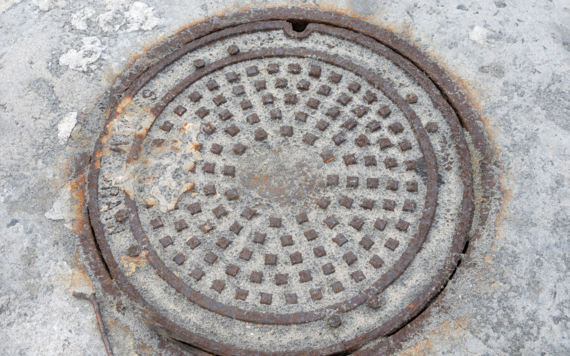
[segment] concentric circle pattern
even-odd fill
[[[438,92],[420,85],[413,65],[370,38],[342,29],[310,24],[303,33],[294,32],[288,22],[272,21],[239,26],[202,37],[175,50],[137,80],[121,103],[115,108],[97,147],[93,169],[97,187],[92,196],[92,215],[105,233],[97,238],[109,267],[131,296],[167,319],[179,334],[195,335],[240,352],[298,351],[365,339],[377,329],[389,324],[425,289],[446,263],[458,231],[464,229],[457,217],[463,213],[468,168],[459,159],[467,152],[456,118],[441,110],[444,102]]]
[[[186,283],[214,300],[237,306],[255,303],[268,306],[267,310],[308,310],[341,301],[368,287],[392,266],[418,228],[427,189],[415,167],[422,156],[410,125],[396,107],[378,90],[351,72],[315,61],[295,58],[291,60],[254,60],[227,67],[194,83],[185,90],[171,113],[166,112],[156,120],[145,141],[143,159],[156,160],[148,174],[138,176],[136,190],[157,204],[159,209],[141,209],[142,202],[137,205],[145,231],[154,249],[159,251],[169,269],[176,271]],[[147,184],[157,172],[162,172],[178,185],[193,180],[191,191],[180,196],[177,209],[164,213],[160,212],[161,194],[153,194],[160,184]],[[201,160],[193,161],[185,156],[184,147],[172,149],[172,145],[183,141],[180,131],[187,135],[186,125],[193,121],[202,128],[196,139],[201,145]],[[173,162],[156,159],[163,155],[173,156]],[[252,288],[261,292],[249,295]]]

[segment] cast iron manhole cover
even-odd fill
[[[127,293],[151,311],[152,319],[177,339],[217,354],[310,351],[325,353],[355,349],[404,325],[437,292],[451,272],[450,264],[463,247],[471,217],[471,175],[468,150],[457,118],[438,90],[413,63],[371,37],[343,28],[313,23],[305,27],[275,20],[241,24],[200,36],[179,35],[163,46],[163,58],[138,73],[119,104],[110,107],[110,118],[96,148],[90,180],[91,217],[103,255],[113,275]],[[268,20],[280,12],[263,12]]]

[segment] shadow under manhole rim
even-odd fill
[[[108,115],[103,133],[96,144],[89,175],[89,214],[97,245],[84,242],[85,254],[100,260],[95,274],[107,284],[110,278],[145,311],[145,323],[160,334],[209,353],[222,355],[343,354],[354,352],[389,352],[402,333],[398,332],[429,305],[451,278],[467,246],[468,233],[476,235],[484,220],[472,225],[474,211],[488,208],[474,205],[470,147],[485,158],[478,165],[476,181],[491,182],[481,188],[484,197],[493,196],[494,175],[487,142],[477,114],[451,77],[417,49],[390,32],[346,15],[306,9],[276,9],[250,11],[215,19],[190,27],[153,48],[117,80],[103,105]],[[424,245],[444,247],[436,270],[398,304],[392,304],[391,290],[427,261]],[[191,323],[188,316],[205,319],[237,335],[247,326],[255,342],[244,336],[229,340],[212,328],[211,334]],[[167,306],[154,304],[164,296],[182,303],[187,315],[165,312]],[[130,272],[121,267],[120,258],[144,258],[148,265]],[[260,342],[254,334],[266,335],[273,327],[287,343]],[[160,298],[143,285],[149,283],[172,289]],[[446,227],[441,209],[449,206],[455,218],[453,227]],[[296,347],[310,333],[323,340]],[[470,135],[469,147],[463,135]]]

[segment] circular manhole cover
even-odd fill
[[[90,180],[92,221],[103,256],[113,275],[127,293],[152,312],[154,321],[176,338],[214,353],[285,352],[316,350],[325,353],[357,348],[402,326],[441,288],[466,238],[472,208],[469,154],[457,118],[433,84],[408,60],[366,35],[323,24],[298,25],[283,21],[260,21],[219,30],[188,42],[172,39],[161,59],[138,73],[119,104],[110,107],[110,117],[96,148]]]

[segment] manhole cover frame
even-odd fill
[[[479,123],[478,115],[457,85],[440,67],[414,47],[390,32],[363,21],[340,14],[308,9],[283,9],[255,10],[213,19],[191,27],[163,42],[148,52],[118,79],[104,100],[106,109],[109,114],[108,120],[114,117],[114,108],[125,96],[139,89],[134,85],[139,78],[150,77],[148,71],[156,62],[185,44],[209,34],[230,27],[247,23],[274,20],[285,20],[291,22],[320,23],[347,29],[375,39],[416,65],[411,67],[406,61],[399,64],[412,75],[428,93],[436,91],[435,96],[442,100],[433,82],[446,97],[440,108],[444,116],[458,117],[471,136],[473,146],[480,152],[490,165],[492,154],[489,150],[487,141]],[[372,335],[362,336],[352,341],[318,350],[312,350],[317,354],[329,354],[354,350],[379,337],[393,333],[424,309],[426,304],[439,292],[445,281],[455,269],[465,246],[473,215],[473,192],[466,188],[464,223],[457,231],[453,251],[455,255],[428,288],[417,299],[413,308],[402,313],[390,323],[389,328]],[[154,311],[132,288],[116,266],[109,266],[116,281],[126,293],[148,311],[148,321],[160,332],[204,350],[218,354],[249,354],[249,350],[238,350],[210,341],[181,328]],[[91,209],[96,209],[96,191],[94,175],[97,170],[91,166],[89,185]],[[109,284],[110,278],[101,261],[92,264],[104,287]],[[482,187],[489,197],[494,186],[494,176],[490,167],[484,166],[481,175],[492,184]],[[464,166],[469,167],[464,178],[468,185],[472,185],[470,156],[462,156]],[[93,250],[94,245],[84,241],[86,253],[96,259],[100,259],[99,252]],[[92,224],[95,235],[102,236],[102,227]],[[98,246],[103,254],[109,253],[102,244]],[[428,80],[424,74],[428,74],[433,81]],[[469,152],[466,144],[464,149]],[[113,290],[108,286],[107,291]],[[426,72],[421,73],[418,68]]]

